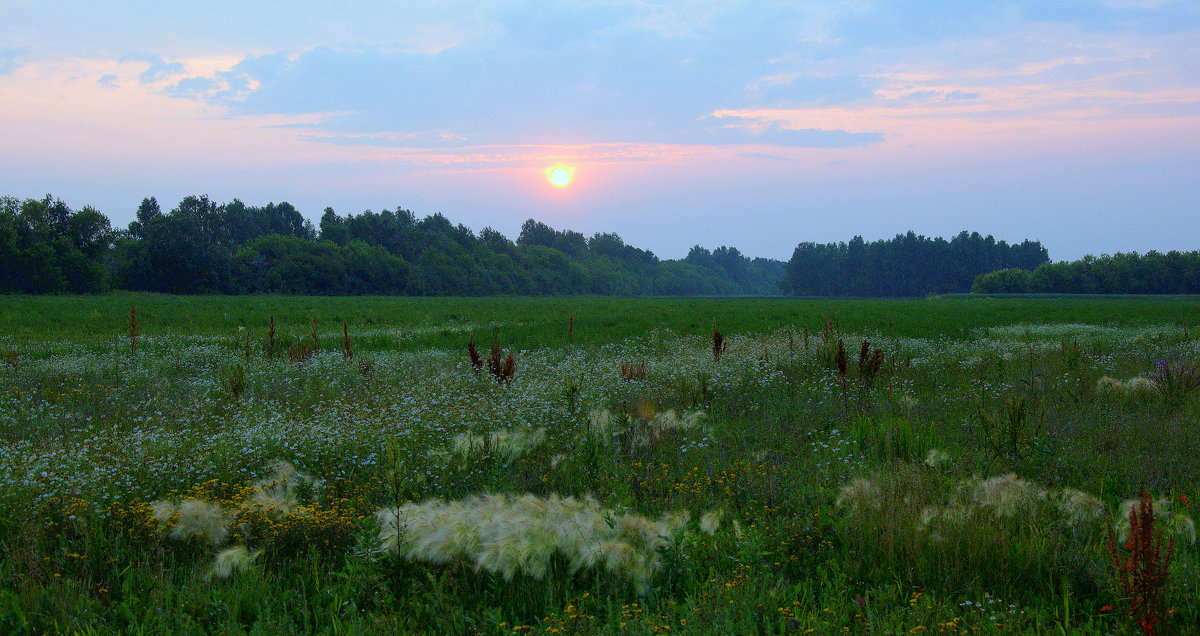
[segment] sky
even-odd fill
[[[327,206],[342,215],[402,207],[422,216],[438,212],[477,231],[488,225],[515,239],[525,218],[584,233],[611,232],[664,258],[682,258],[692,246],[734,246],[747,255],[788,260],[797,243],[887,239],[902,231],[948,238],[965,229],[1013,242],[1040,240],[1055,261],[1113,253],[1200,249],[1200,2],[1163,0],[895,1],[744,2],[611,0],[544,2],[231,2],[5,0],[0,6],[0,195],[39,198],[50,192],[76,209],[90,204],[124,228],[144,197],[155,196],[166,211],[192,193],[257,205],[287,200],[315,223]],[[572,184],[556,189],[547,178],[556,165],[572,170]]]

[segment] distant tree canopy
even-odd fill
[[[1028,240],[1013,245],[964,231],[949,241],[909,233],[869,243],[857,235],[848,243],[799,243],[789,262],[744,256],[736,247],[693,247],[682,260],[662,260],[650,251],[629,245],[616,233],[596,233],[589,237],[573,230],[557,230],[533,218],[524,222],[515,242],[489,226],[476,233],[438,213],[420,218],[405,208],[341,215],[326,207],[316,227],[287,201],[252,207],[237,199],[221,204],[203,195],[187,196],[166,213],[154,197],[143,199],[127,229],[114,229],[108,218],[88,205],[76,211],[49,194],[41,200],[0,197],[0,293],[94,293],[114,289],[177,293],[461,296],[567,294],[693,296],[775,295],[824,296],[905,296],[966,291],[1046,291],[1132,293],[1200,293],[1200,257],[1195,253],[1124,255],[1051,265],[1042,244]]]
[[[775,295],[783,272],[783,262],[742,256],[735,248],[720,247],[711,252],[698,246],[682,261],[661,260],[651,252],[628,245],[615,233],[598,233],[589,238],[572,230],[557,230],[532,219],[525,222],[515,243],[490,226],[478,234],[438,213],[421,218],[402,208],[342,216],[326,207],[316,228],[287,202],[257,207],[236,200],[221,205],[205,196],[188,196],[165,214],[154,197],[144,199],[126,230],[113,230],[108,219],[88,206],[74,213],[62,202],[49,196],[42,200],[0,199],[0,261],[5,265],[1,291],[30,293],[95,292],[113,288],[171,293],[392,294],[400,295],[585,294],[618,295]]]
[[[1200,294],[1200,251],[1183,252],[1171,251],[1165,254],[1152,251],[1144,255],[1136,253],[1120,253],[1098,257],[1089,255],[1080,260],[1041,264],[1035,268],[1013,268],[982,274],[975,279],[971,291],[983,293],[1155,294]]]
[[[868,243],[860,236],[856,236],[848,243],[819,244],[808,242],[799,244],[787,264],[780,286],[785,293],[798,296],[852,296],[875,297],[916,296],[930,293],[967,292],[980,274],[1013,267],[1033,269],[1048,261],[1047,251],[1039,242],[1026,240],[1013,245],[974,233],[962,232],[949,241],[942,238],[929,238],[911,232]]]

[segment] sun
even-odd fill
[[[559,166],[551,170],[549,174],[549,179],[552,185],[561,188],[566,186],[571,182],[572,176],[570,171],[567,168]]]

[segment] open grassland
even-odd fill
[[[1200,313],[1197,299],[941,299],[889,301],[335,298],[116,296],[0,298],[0,632],[361,633],[1094,633],[1187,632],[1200,622],[1200,561],[1191,506],[1200,499],[1200,342],[1191,323]]]

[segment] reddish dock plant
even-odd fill
[[[1156,634],[1156,627],[1165,614],[1165,592],[1168,576],[1168,570],[1174,548],[1173,539],[1167,537],[1165,548],[1162,533],[1155,533],[1155,516],[1153,504],[1148,494],[1143,492],[1139,505],[1132,507],[1129,513],[1129,539],[1124,545],[1124,551],[1119,547],[1111,525],[1107,529],[1107,548],[1112,558],[1115,579],[1122,596],[1128,603],[1128,613],[1135,618],[1144,635]]]

